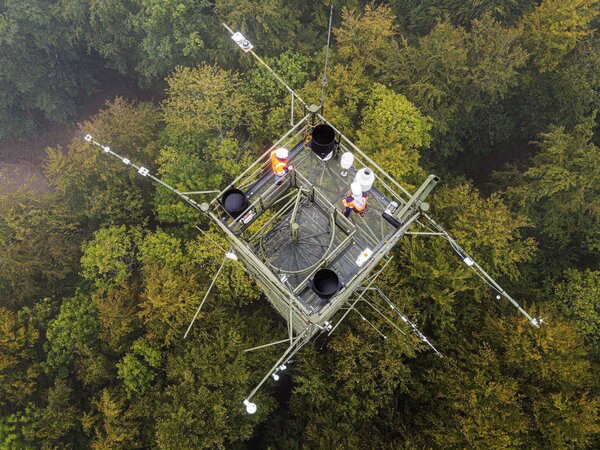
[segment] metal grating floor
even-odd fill
[[[345,176],[340,175],[342,171],[338,160],[333,158],[328,161],[324,161],[319,158],[311,150],[305,149],[292,160],[293,167],[304,176],[324,194],[331,203],[339,206],[340,211],[343,211],[342,200],[348,194],[357,169],[351,168]],[[369,198],[367,209],[363,217],[356,214],[351,214],[351,219],[357,228],[361,230],[366,240],[373,246],[380,242],[394,229],[381,215],[390,202],[374,185],[368,193]]]
[[[306,272],[316,265],[325,255],[332,237],[333,227],[329,216],[316,205],[305,199],[301,202],[295,222],[298,226],[298,236],[295,241],[292,237],[291,230],[292,212],[288,214],[262,237],[260,244],[261,255],[267,263],[273,270],[286,273],[291,284],[295,287],[300,280],[300,275]]]
[[[297,241],[293,240],[291,230],[292,210],[286,214],[268,230],[265,230],[259,242],[255,248],[260,258],[269,265],[277,276],[285,275],[292,290],[296,289],[300,301],[312,312],[318,312],[327,302],[316,296],[305,281],[312,267],[320,262],[327,253],[333,228],[335,228],[331,248],[337,248],[347,235],[337,226],[333,224],[329,213],[307,199],[302,199],[295,222],[299,224]],[[375,185],[368,193],[369,203],[364,216],[352,213],[350,219],[356,228],[352,241],[348,242],[338,256],[327,266],[337,273],[343,285],[347,284],[361,268],[356,264],[357,257],[367,248],[373,250],[383,243],[395,230],[381,215],[390,202]],[[334,158],[328,161],[321,160],[300,141],[292,150],[290,156],[290,164],[294,170],[305,178],[339,210],[343,211],[342,199],[347,195],[357,169],[350,169],[345,176],[341,176],[341,167],[338,160]],[[247,190],[247,196],[252,201],[274,183],[274,175],[269,170]]]

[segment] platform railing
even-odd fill
[[[351,141],[339,130],[335,127],[322,116],[318,113],[317,115],[320,121],[332,127],[338,138],[340,144],[343,148],[348,149],[353,152],[355,158],[366,162],[366,165],[374,171],[376,178],[378,178],[382,186],[385,186],[395,198],[403,203],[405,203],[412,195],[408,190],[401,185],[382,168]],[[394,186],[407,197],[406,198],[402,197],[391,188],[390,185]]]
[[[249,166],[211,200],[210,205],[213,206],[218,203],[224,193],[228,190],[242,184],[241,180],[254,177],[257,175],[264,173],[264,171],[268,166],[270,159],[270,155],[273,150],[279,147],[283,146],[284,142],[289,142],[294,138],[304,133],[310,126],[309,122],[310,114],[307,115],[286,132],[281,138],[272,145]]]

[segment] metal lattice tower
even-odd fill
[[[259,285],[269,302],[287,324],[287,337],[245,351],[253,351],[273,345],[289,344],[282,355],[243,402],[250,414],[257,410],[251,398],[271,375],[275,379],[294,355],[316,335],[333,333],[351,311],[356,311],[363,320],[367,320],[356,308],[365,304],[400,332],[401,323],[440,356],[441,354],[405,315],[401,313],[375,282],[391,259],[390,250],[405,234],[444,237],[469,268],[473,270],[501,297],[508,299],[534,326],[539,327],[541,320],[534,319],[481,268],[448,233],[426,213],[430,206],[424,201],[440,180],[431,174],[415,192],[411,193],[397,182],[321,115],[322,106],[308,105],[261,59],[254,53],[252,44],[239,33],[235,33],[226,26],[236,43],[266,68],[284,86],[291,96],[291,128],[225,188],[217,191],[180,192],[109,148],[97,142],[89,134],[85,139],[163,187],[176,194],[192,207],[210,218],[223,233],[231,246],[185,334],[187,336],[217,277],[228,259],[238,260]],[[353,214],[349,220],[343,215],[341,205],[357,172],[367,167],[374,175],[374,184],[369,190],[369,205],[364,215]],[[289,149],[290,171],[276,184],[270,165],[270,153],[279,146]],[[326,127],[334,136],[330,152],[325,158],[311,147],[316,127]],[[324,271],[334,272],[338,283],[333,295],[323,296],[315,286],[315,280]],[[355,159],[351,168],[342,171],[340,164],[341,155],[350,152]],[[198,203],[191,195],[217,193],[209,202]],[[305,116],[294,124],[294,103],[299,104]],[[384,334],[369,322],[384,338]]]

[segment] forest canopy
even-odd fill
[[[390,332],[384,340],[365,319],[349,316],[330,338],[313,341],[297,354],[279,383],[267,383],[257,394],[258,413],[248,416],[241,402],[279,356],[276,347],[249,353],[242,351],[286,334],[286,325],[266,301],[257,284],[237,263],[219,266],[226,240],[200,213],[89,146],[82,138],[88,133],[147,168],[180,191],[223,188],[290,127],[290,94],[232,42],[222,22],[248,36],[260,56],[309,104],[320,104],[330,2],[291,0],[109,0],[0,0],[0,145],[0,164],[15,143],[41,128],[66,123],[77,129],[68,146],[48,145],[42,167],[48,188],[41,192],[27,188],[0,192],[0,449],[384,448],[600,448],[600,439],[600,39],[599,0],[395,0],[381,1],[335,0],[323,115],[411,192],[431,172],[444,180],[428,201],[437,220],[545,325],[536,329],[462,264],[444,240],[406,235],[393,250],[393,259],[381,276],[381,289],[443,352],[441,359],[411,336]],[[115,86],[135,86],[88,116],[83,112],[98,92],[115,92]],[[181,337],[218,271],[219,276],[187,340]],[[379,315],[365,317],[379,328],[391,328]]]

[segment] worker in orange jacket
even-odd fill
[[[281,147],[271,152],[271,163],[273,172],[275,176],[275,181],[279,182],[284,175],[288,173],[290,168],[288,159],[290,154],[286,148]]]
[[[365,212],[367,207],[368,198],[367,194],[362,191],[362,186],[357,182],[353,182],[351,185],[351,195],[345,197],[342,201],[345,208],[344,214],[348,219],[352,211],[356,212],[362,216]]]

